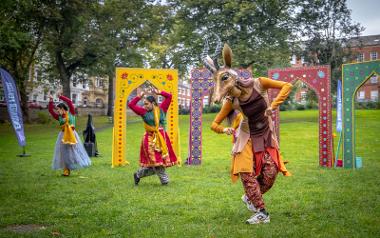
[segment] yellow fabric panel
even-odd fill
[[[158,106],[154,106],[154,116],[155,126],[151,126],[144,122],[144,129],[145,127],[146,131],[153,132],[153,142],[158,150],[162,152],[162,157],[167,157],[168,155],[168,150],[167,145],[164,138],[159,131],[160,112],[160,108]]]
[[[64,144],[69,144],[73,145],[77,144],[77,140],[76,139],[73,131],[69,123],[68,113],[66,111],[65,118],[65,122],[61,127],[63,131],[63,135],[62,142]]]
[[[241,152],[233,156],[231,166],[231,178],[232,182],[236,182],[238,179],[240,171],[241,172],[249,173],[253,173],[253,167],[254,159],[251,139],[249,139],[247,143]]]
[[[240,123],[243,119],[243,113],[239,112],[234,119],[232,123],[231,127],[235,129],[235,130],[239,127]]]

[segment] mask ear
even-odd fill
[[[224,65],[230,68],[231,68],[232,62],[232,51],[230,47],[229,48],[228,44],[224,44],[223,51]]]

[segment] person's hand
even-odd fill
[[[138,95],[140,98],[143,98],[145,94],[145,91],[142,90]]]
[[[49,100],[52,101],[53,101],[53,97],[50,93],[49,95]]]
[[[153,88],[152,91],[154,94],[159,95],[160,94],[160,90],[156,89],[158,88]]]
[[[58,92],[57,95],[58,98],[63,95],[62,92]]]
[[[233,134],[235,130],[233,128],[229,127],[228,128],[224,128],[223,130],[223,134],[224,133],[228,135],[232,135]]]
[[[269,117],[272,116],[273,112],[273,110],[270,106],[269,108],[267,108],[265,112],[265,116]]]

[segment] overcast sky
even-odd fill
[[[366,28],[362,35],[380,35],[380,0],[347,0],[347,4],[348,8],[352,10],[352,20],[359,23]]]

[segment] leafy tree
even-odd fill
[[[155,17],[152,17],[152,10],[156,7],[143,0],[129,1],[124,1],[110,0],[99,6],[98,13],[96,17],[96,25],[98,26],[99,32],[102,36],[102,40],[98,45],[104,49],[104,54],[92,67],[88,68],[90,74],[96,74],[107,75],[109,80],[108,95],[108,104],[107,115],[111,117],[113,105],[112,104],[114,96],[113,92],[114,88],[113,82],[116,66],[131,67],[144,67],[144,56],[147,51],[145,47],[146,42],[151,40],[153,35],[157,28],[154,24]]]
[[[291,13],[293,5],[293,1],[278,1],[280,0],[266,1],[262,0],[256,1],[246,1],[242,0],[236,1],[231,0],[215,1],[187,0],[182,1],[176,0],[168,1],[175,10],[175,22],[174,26],[178,43],[183,46],[183,57],[184,61],[179,63],[194,65],[195,62],[199,67],[199,55],[202,50],[204,41],[203,37],[207,35],[211,39],[212,48],[215,48],[214,38],[211,33],[213,32],[219,35],[223,42],[228,42],[232,48],[235,56],[234,61],[235,67],[240,65],[245,66],[253,64],[254,73],[262,75],[266,75],[266,70],[271,67],[288,65],[290,53],[288,43],[288,39],[292,32],[292,27],[293,21]]]
[[[99,7],[99,2],[94,0],[61,0],[57,1],[46,1],[44,7],[44,20],[45,24],[44,37],[44,49],[49,53],[49,57],[45,59],[55,66],[50,73],[50,79],[59,78],[61,84],[63,88],[63,95],[70,96],[70,86],[72,79],[77,80],[72,76],[82,69],[88,67],[96,62],[104,53],[104,48],[98,46],[102,41],[96,21],[96,14]]]
[[[30,67],[33,63],[36,52],[42,40],[43,19],[42,18],[42,5],[41,1],[35,0],[31,1],[27,0],[19,1],[7,0],[3,0],[0,12],[0,65],[9,71],[14,78],[20,94],[21,100],[21,105],[24,117],[26,121],[29,121],[28,104],[28,99],[26,91]]]
[[[358,23],[354,23],[351,18],[351,12],[347,7],[346,0],[320,0],[316,1],[312,0],[298,0],[298,12],[296,18],[298,28],[297,31],[300,37],[303,41],[304,48],[303,51],[303,55],[307,61],[313,64],[327,64],[331,65],[332,73],[332,89],[335,90],[337,81],[341,76],[341,66],[345,58],[350,58],[351,53],[348,47],[348,42],[351,38],[359,36],[363,29]]]

